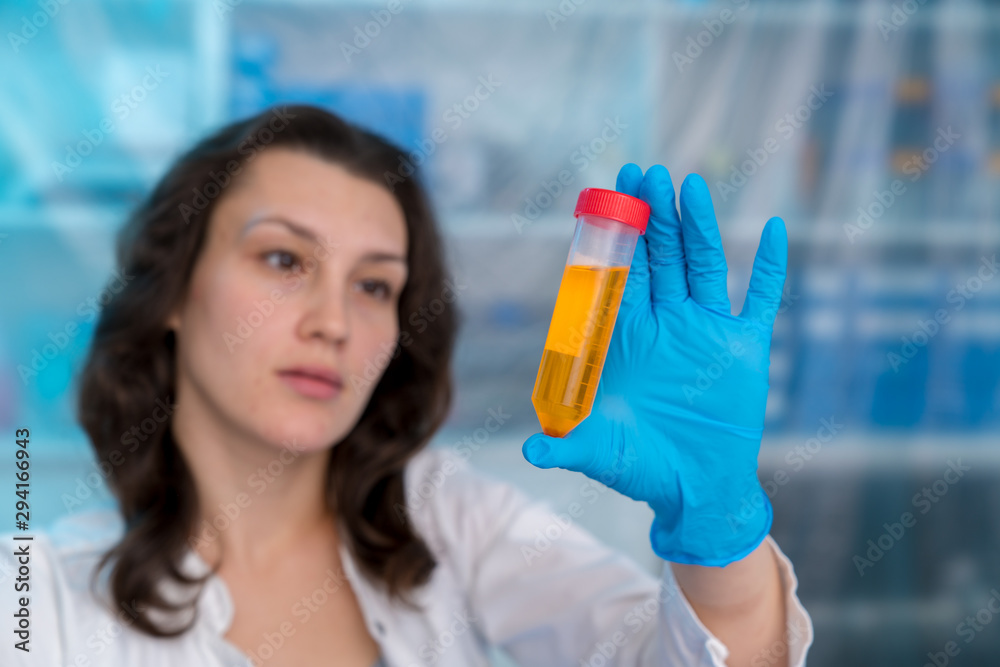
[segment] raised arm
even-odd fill
[[[434,453],[440,458],[429,470],[454,470],[432,500],[436,527],[427,532],[441,537],[443,552],[462,555],[449,562],[463,584],[474,623],[489,643],[506,649],[521,667],[626,666],[630,667],[695,666],[723,667],[727,655],[734,656],[722,639],[699,618],[686,591],[677,586],[671,567],[665,566],[659,579],[649,575],[632,560],[594,537],[577,523],[594,492],[599,492],[598,483],[582,479],[577,503],[558,507],[531,499],[514,487],[465,466],[452,455]],[[796,581],[789,562],[769,539],[761,546],[776,555],[780,604],[789,609],[790,643],[774,647],[779,654],[792,656],[792,665],[802,665],[811,634],[808,617],[795,596]],[[763,666],[777,663],[763,661],[753,664]]]
[[[618,190],[647,201],[652,209],[648,228],[639,239],[591,415],[562,439],[536,433],[523,444],[524,457],[540,468],[560,467],[580,472],[636,500],[648,503],[656,515],[649,535],[655,553],[674,564],[679,583],[707,628],[725,640],[734,665],[748,663],[787,643],[787,621],[773,549],[763,544],[772,523],[772,509],[756,475],[767,394],[771,331],[782,295],[787,259],[787,240],[783,220],[774,217],[765,224],[742,313],[733,316],[727,292],[727,266],[708,187],[698,175],[690,175],[681,186],[678,208],[668,170],[656,164],[644,176],[637,165],[628,164],[619,173]],[[781,666],[783,658],[758,663]]]

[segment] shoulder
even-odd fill
[[[530,498],[519,488],[480,468],[475,467],[468,462],[468,458],[451,449],[428,447],[417,454],[408,464],[405,474],[405,489],[407,509],[414,514],[442,512],[453,515],[468,515],[485,512],[497,520],[497,513],[510,510],[531,503]]]
[[[90,570],[110,547],[119,540],[125,525],[116,509],[101,509],[64,517],[58,520],[48,529],[24,539],[25,535],[10,533],[0,536],[0,543],[6,546],[15,545],[14,549],[6,548],[0,549],[0,584],[4,578],[3,563],[11,566],[21,559],[14,556],[17,550],[30,554],[23,558],[46,566],[37,571],[31,568],[33,578],[59,574],[58,581],[48,582],[35,580],[40,588],[50,584],[76,584],[82,579],[89,577]]]
[[[10,533],[0,535],[0,613],[6,618],[25,616],[30,630],[30,662],[22,664],[53,664],[66,648],[60,641],[65,639],[67,628],[84,629],[100,622],[103,606],[91,593],[91,575],[106,550],[116,542],[124,525],[117,510],[109,509],[89,512],[62,518],[46,531],[30,535]],[[20,664],[29,654],[17,650],[6,641],[0,652],[0,664]],[[5,661],[8,651],[12,652],[12,662]]]

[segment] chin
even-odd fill
[[[272,428],[264,429],[267,434],[266,439],[276,447],[295,449],[305,452],[313,452],[329,448],[341,440],[349,433],[351,426],[342,424],[340,419],[331,414],[330,408],[325,408],[321,411],[315,408],[304,410],[299,408],[283,410],[277,415],[272,417]]]

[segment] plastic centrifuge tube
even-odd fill
[[[649,205],[640,199],[616,191],[587,187],[580,193],[574,214],[577,222],[549,328],[532,396],[532,400],[544,434],[562,438],[590,414],[627,278],[638,236],[644,234],[650,213]]]

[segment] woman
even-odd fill
[[[642,364],[675,352],[675,343],[651,344],[650,325],[715,340],[738,321],[718,306],[718,233],[702,181],[681,187],[681,221],[664,168],[621,170],[618,189],[649,200],[654,214],[639,246],[593,414],[564,440],[533,436],[524,454],[539,467],[561,466],[581,472],[649,504],[658,516],[651,532],[654,550],[672,558],[660,584],[571,522],[455,457],[424,447],[447,414],[456,316],[442,292],[446,287],[441,245],[424,191],[416,181],[395,176],[399,149],[327,112],[306,106],[278,108],[224,128],[178,159],[120,235],[119,260],[127,285],[101,314],[80,389],[80,415],[121,509],[71,517],[32,545],[31,615],[35,633],[28,654],[5,643],[3,665],[484,665],[487,645],[503,646],[521,665],[801,665],[812,636],[790,565],[768,537],[770,505],[743,512],[738,494],[761,494],[755,478],[772,312],[755,311],[742,335],[749,351],[732,356],[718,388],[739,387],[743,406],[723,400],[732,419],[714,419],[711,387],[689,406],[665,388],[624,402],[618,389],[662,380]],[[761,307],[784,278],[783,226],[768,224],[747,303]],[[444,309],[434,317],[413,317],[435,299]],[[715,486],[705,486],[705,466],[714,466]],[[713,349],[686,349],[690,360]],[[643,406],[638,419],[622,405]]]

